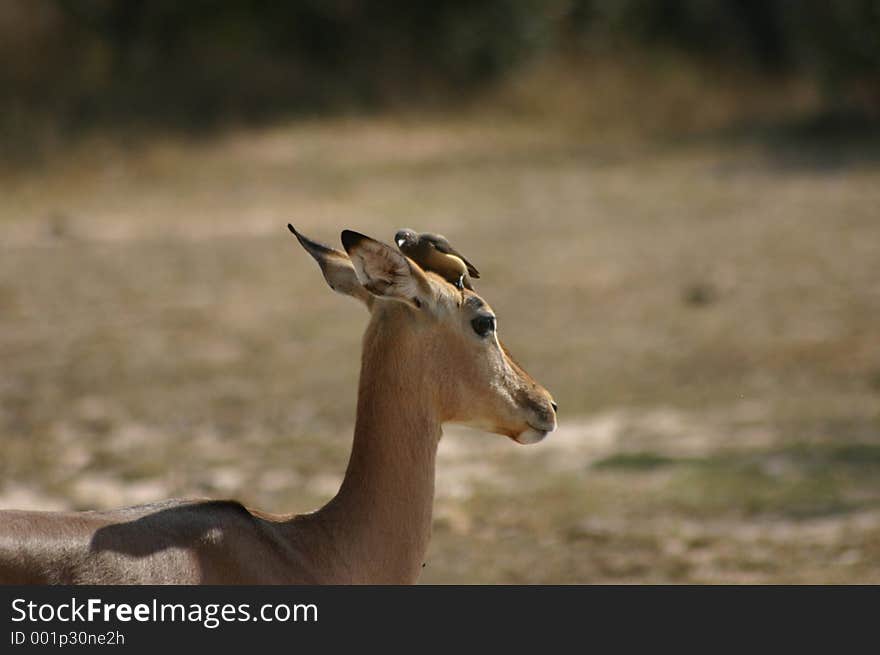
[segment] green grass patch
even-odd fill
[[[599,460],[593,464],[593,468],[600,469],[620,470],[627,471],[648,471],[687,463],[689,460],[669,457],[650,452],[638,452],[636,453],[620,453]]]
[[[812,444],[800,443],[762,451],[730,452],[699,458],[677,458],[651,452],[621,453],[600,460],[593,465],[594,470],[636,475],[664,470],[669,476],[659,492],[669,504],[686,513],[701,514],[735,513],[745,515],[771,514],[795,518],[805,518],[839,514],[880,504],[880,445],[870,443]]]

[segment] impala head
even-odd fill
[[[396,249],[358,233],[347,230],[342,232],[343,252],[312,241],[289,227],[302,245],[319,264],[329,286],[336,291],[359,299],[368,307],[371,317],[364,344],[366,362],[371,355],[370,349],[382,349],[378,356],[395,358],[395,365],[415,376],[433,402],[441,421],[465,424],[507,436],[523,444],[536,443],[556,428],[556,405],[548,391],[531,378],[514,360],[498,338],[496,317],[488,303],[473,291],[457,288],[436,274],[425,271]]]

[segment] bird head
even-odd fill
[[[402,249],[408,246],[415,245],[418,240],[418,235],[413,229],[400,229],[395,235],[394,240],[398,248]]]

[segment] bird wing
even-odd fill
[[[437,234],[423,233],[420,237],[433,245],[435,249],[442,253],[455,256],[462,260],[467,268],[469,275],[473,278],[479,279],[480,275],[478,271],[461,253],[454,249],[445,237]]]

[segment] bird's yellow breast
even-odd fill
[[[467,275],[467,268],[463,261],[457,256],[439,252],[432,249],[429,255],[427,263],[430,268],[445,273],[454,273],[458,275]]]

